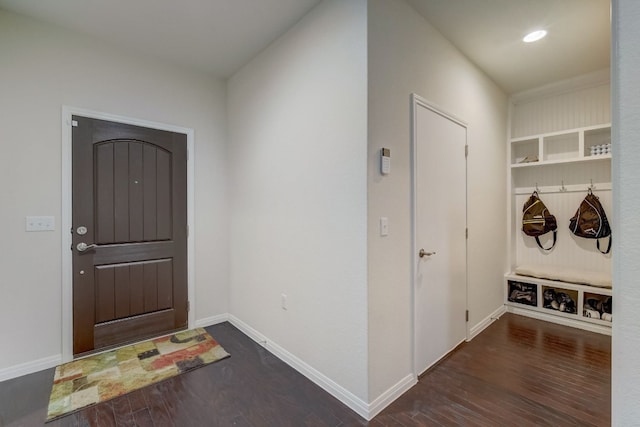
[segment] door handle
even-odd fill
[[[436,252],[425,252],[425,250],[421,248],[419,252],[419,257],[422,258],[426,256],[427,257],[429,257],[436,254]]]
[[[84,252],[88,250],[93,249],[99,246],[100,245],[95,244],[91,244],[87,245],[86,243],[82,242],[76,246],[78,252]]]

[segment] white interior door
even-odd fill
[[[413,137],[414,159],[413,188],[415,208],[414,219],[414,253],[415,355],[415,371],[418,376],[466,339],[467,276],[466,267],[466,126],[461,122],[437,110],[415,95],[413,105],[414,133]]]

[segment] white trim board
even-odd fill
[[[501,305],[501,306],[484,319],[474,326],[470,328],[469,336],[466,342],[470,341],[477,336],[482,332],[489,326],[494,322],[500,318],[503,314],[507,312],[507,309],[505,305]]]
[[[58,354],[28,362],[8,367],[0,370],[0,382],[37,372],[43,370],[55,367],[60,364],[62,360],[62,356]]]
[[[372,401],[368,406],[369,407],[367,420],[371,420],[389,405],[415,385],[418,382],[414,374],[409,374]]]
[[[72,311],[73,307],[72,290],[72,254],[69,249],[72,243],[70,231],[72,224],[72,142],[71,121],[72,115],[76,115],[91,118],[186,134],[188,154],[187,163],[187,220],[189,231],[187,246],[188,297],[191,307],[195,307],[195,244],[194,240],[195,232],[194,171],[194,148],[195,142],[193,129],[90,110],[62,105],[62,124],[62,186],[61,232],[62,250],[62,362],[67,362],[73,359],[73,326]],[[192,308],[188,315],[188,327],[192,328],[195,321],[195,312]]]
[[[205,318],[196,320],[193,328],[205,328],[214,325],[229,321],[229,314],[227,313],[222,314]]]
[[[262,346],[274,355],[343,403],[359,415],[368,420],[372,418],[370,415],[370,405],[326,376],[280,346],[244,322],[233,315],[229,315],[229,322],[246,335]]]
[[[610,327],[600,325],[567,318],[526,309],[525,309],[509,305],[506,307],[506,311],[514,314],[559,324],[602,334],[611,336],[612,332]]]
[[[0,382],[7,380],[34,373],[43,370],[55,367],[63,363],[63,358],[61,354],[59,354],[9,367],[0,370]],[[202,319],[196,320],[193,327],[196,328],[202,327],[203,328],[225,322],[229,320],[229,315],[225,313],[220,315],[210,317]],[[114,349],[110,349],[106,351],[111,351]]]

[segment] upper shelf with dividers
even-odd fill
[[[558,132],[548,133],[511,139],[511,168],[522,168],[558,164],[606,160],[611,159],[611,124],[606,124],[579,128]]]

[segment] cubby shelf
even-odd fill
[[[537,167],[549,165],[558,165],[570,163],[585,162],[608,160],[612,159],[611,158],[611,154],[604,154],[602,155],[590,156],[557,160],[553,160],[533,162],[527,163],[511,164],[511,168],[516,168]]]
[[[611,154],[603,154],[591,155],[591,147],[595,145],[611,144],[611,124],[605,124],[599,125],[578,128],[562,131],[528,136],[511,139],[511,168],[536,167],[547,165],[572,163],[588,161],[595,161],[611,159]],[[523,162],[526,157],[537,160]]]

